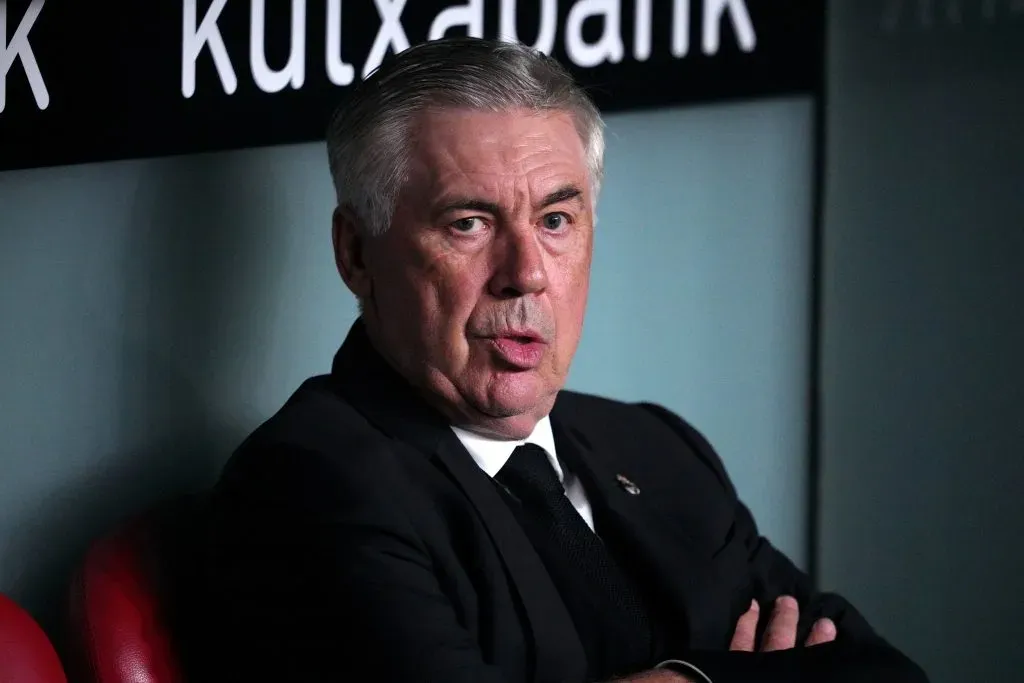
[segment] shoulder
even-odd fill
[[[358,440],[360,434],[369,436],[375,432],[370,425],[336,387],[331,377],[326,375],[309,378],[293,393],[279,410],[256,429],[243,443],[240,449],[269,447],[279,443],[286,443],[292,447],[314,450],[335,446],[339,441]]]
[[[285,499],[317,506],[329,500],[355,501],[379,490],[382,485],[393,486],[396,479],[394,461],[386,437],[377,430],[336,390],[329,376],[318,376],[305,381],[277,412],[254,430],[233,453],[223,469],[216,490],[222,495],[243,495],[247,497]]]
[[[665,448],[679,453],[682,459],[710,471],[723,487],[732,492],[733,487],[721,459],[704,435],[687,420],[664,406],[651,402],[624,402],[600,396],[571,391],[563,391],[559,395],[556,407],[559,418],[592,440],[645,446],[647,452]]]

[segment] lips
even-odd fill
[[[516,332],[514,333],[510,333],[498,335],[495,338],[502,339],[507,339],[515,342],[524,344],[535,343],[542,343],[543,339],[538,334],[531,332]]]
[[[494,352],[500,360],[518,370],[528,370],[536,368],[541,362],[546,345],[541,336],[529,331],[503,334],[487,339]]]

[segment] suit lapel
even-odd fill
[[[437,451],[438,457],[475,507],[503,561],[527,614],[533,634],[535,649],[534,681],[583,680],[586,668],[586,657],[568,611],[535,550],[490,478],[482,472],[454,434],[450,433]]]
[[[475,509],[500,556],[524,609],[534,643],[534,682],[539,683],[584,679],[586,667],[586,657],[570,616],[539,557],[491,479],[478,467],[441,415],[430,409],[372,348],[359,320],[353,328],[335,360],[333,375],[342,392],[359,411],[384,432],[438,462],[448,473]]]
[[[721,646],[720,635],[730,629],[727,610],[722,610],[711,558],[707,549],[696,544],[694,540],[650,506],[643,494],[644,482],[630,480],[628,462],[621,454],[612,453],[607,443],[595,444],[578,428],[561,420],[557,405],[552,417],[558,454],[580,478],[597,518],[612,526],[625,551],[636,554],[631,559],[643,567],[647,576],[653,578],[653,585],[645,586],[658,602],[667,601],[669,609],[665,610],[671,620],[683,616],[687,647],[697,649],[715,649]],[[638,493],[629,493],[630,483],[637,485]],[[624,482],[619,479],[620,474],[628,478]]]

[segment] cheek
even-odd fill
[[[582,318],[585,309],[589,294],[590,272],[590,260],[589,256],[576,272],[573,285],[574,294],[574,300],[578,308],[578,315]]]
[[[411,285],[418,290],[421,313],[426,334],[435,339],[443,339],[445,344],[455,344],[462,345],[468,320],[479,300],[485,279],[477,265],[464,259],[456,258],[449,254],[441,254],[432,259],[424,258],[410,274]]]
[[[574,264],[563,273],[564,279],[560,288],[559,296],[554,302],[559,329],[558,334],[561,341],[560,355],[571,355],[574,351],[580,336],[589,294],[589,261]]]
[[[376,310],[381,328],[387,331],[392,343],[401,348],[423,350],[436,336],[436,328],[443,315],[442,302],[445,296],[443,285],[444,278],[436,258],[432,260],[414,246],[396,241],[390,246],[390,252],[381,254],[374,265],[373,286]],[[408,344],[415,339],[418,344]]]
[[[568,307],[572,309],[576,315],[581,317],[587,301],[589,290],[591,263],[589,244],[587,248],[582,250],[580,256],[567,265],[564,274],[565,281],[564,292]]]

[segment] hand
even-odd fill
[[[761,651],[766,652],[796,648],[796,636],[799,617],[799,606],[796,600],[789,596],[783,596],[777,599],[762,641]],[[747,611],[739,618],[729,650],[753,652],[755,648],[755,642],[760,613],[759,605],[755,599]],[[836,636],[836,627],[830,619],[824,618],[814,623],[810,634],[805,642],[805,646],[813,646],[833,641]]]

